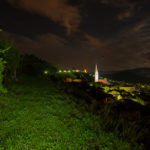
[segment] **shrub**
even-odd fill
[[[3,80],[3,75],[4,67],[4,63],[5,63],[1,57],[0,59],[0,92],[6,93],[8,91],[5,89],[4,88],[2,84]]]

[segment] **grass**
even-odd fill
[[[71,98],[64,93],[56,89],[54,84],[49,81],[46,81],[41,78],[37,79],[28,78],[28,80],[22,80],[15,84],[7,84],[8,94],[1,94],[0,97],[0,150],[130,150],[135,148],[131,148],[130,144],[126,142],[119,139],[111,133],[106,133],[102,130],[97,121],[97,117],[88,113],[84,113],[80,111],[76,108],[76,104],[71,100]]]

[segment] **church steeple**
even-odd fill
[[[98,82],[99,75],[98,72],[97,63],[95,66],[95,82]]]

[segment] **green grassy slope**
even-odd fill
[[[11,84],[7,85],[9,93],[0,95],[0,150],[128,150],[132,149],[129,144],[117,138],[112,134],[103,132],[95,120],[97,118],[87,113],[82,113],[76,108],[76,104],[66,95],[56,89],[53,83],[45,81],[41,79],[28,79],[28,80],[20,82],[16,84]]]

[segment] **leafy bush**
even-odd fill
[[[3,76],[4,66],[5,60],[4,62],[2,58],[0,58],[0,92],[4,92],[3,93],[7,92],[7,90],[3,88],[2,81],[3,83]]]
[[[7,60],[7,64],[4,66],[6,67],[5,70],[6,76],[7,74],[10,78],[15,79],[16,79],[16,69],[19,67],[20,63],[20,53],[18,49],[16,48],[12,42],[13,41],[5,40],[0,40],[0,49],[4,50],[4,51],[1,56],[2,56],[2,57],[6,62]]]

